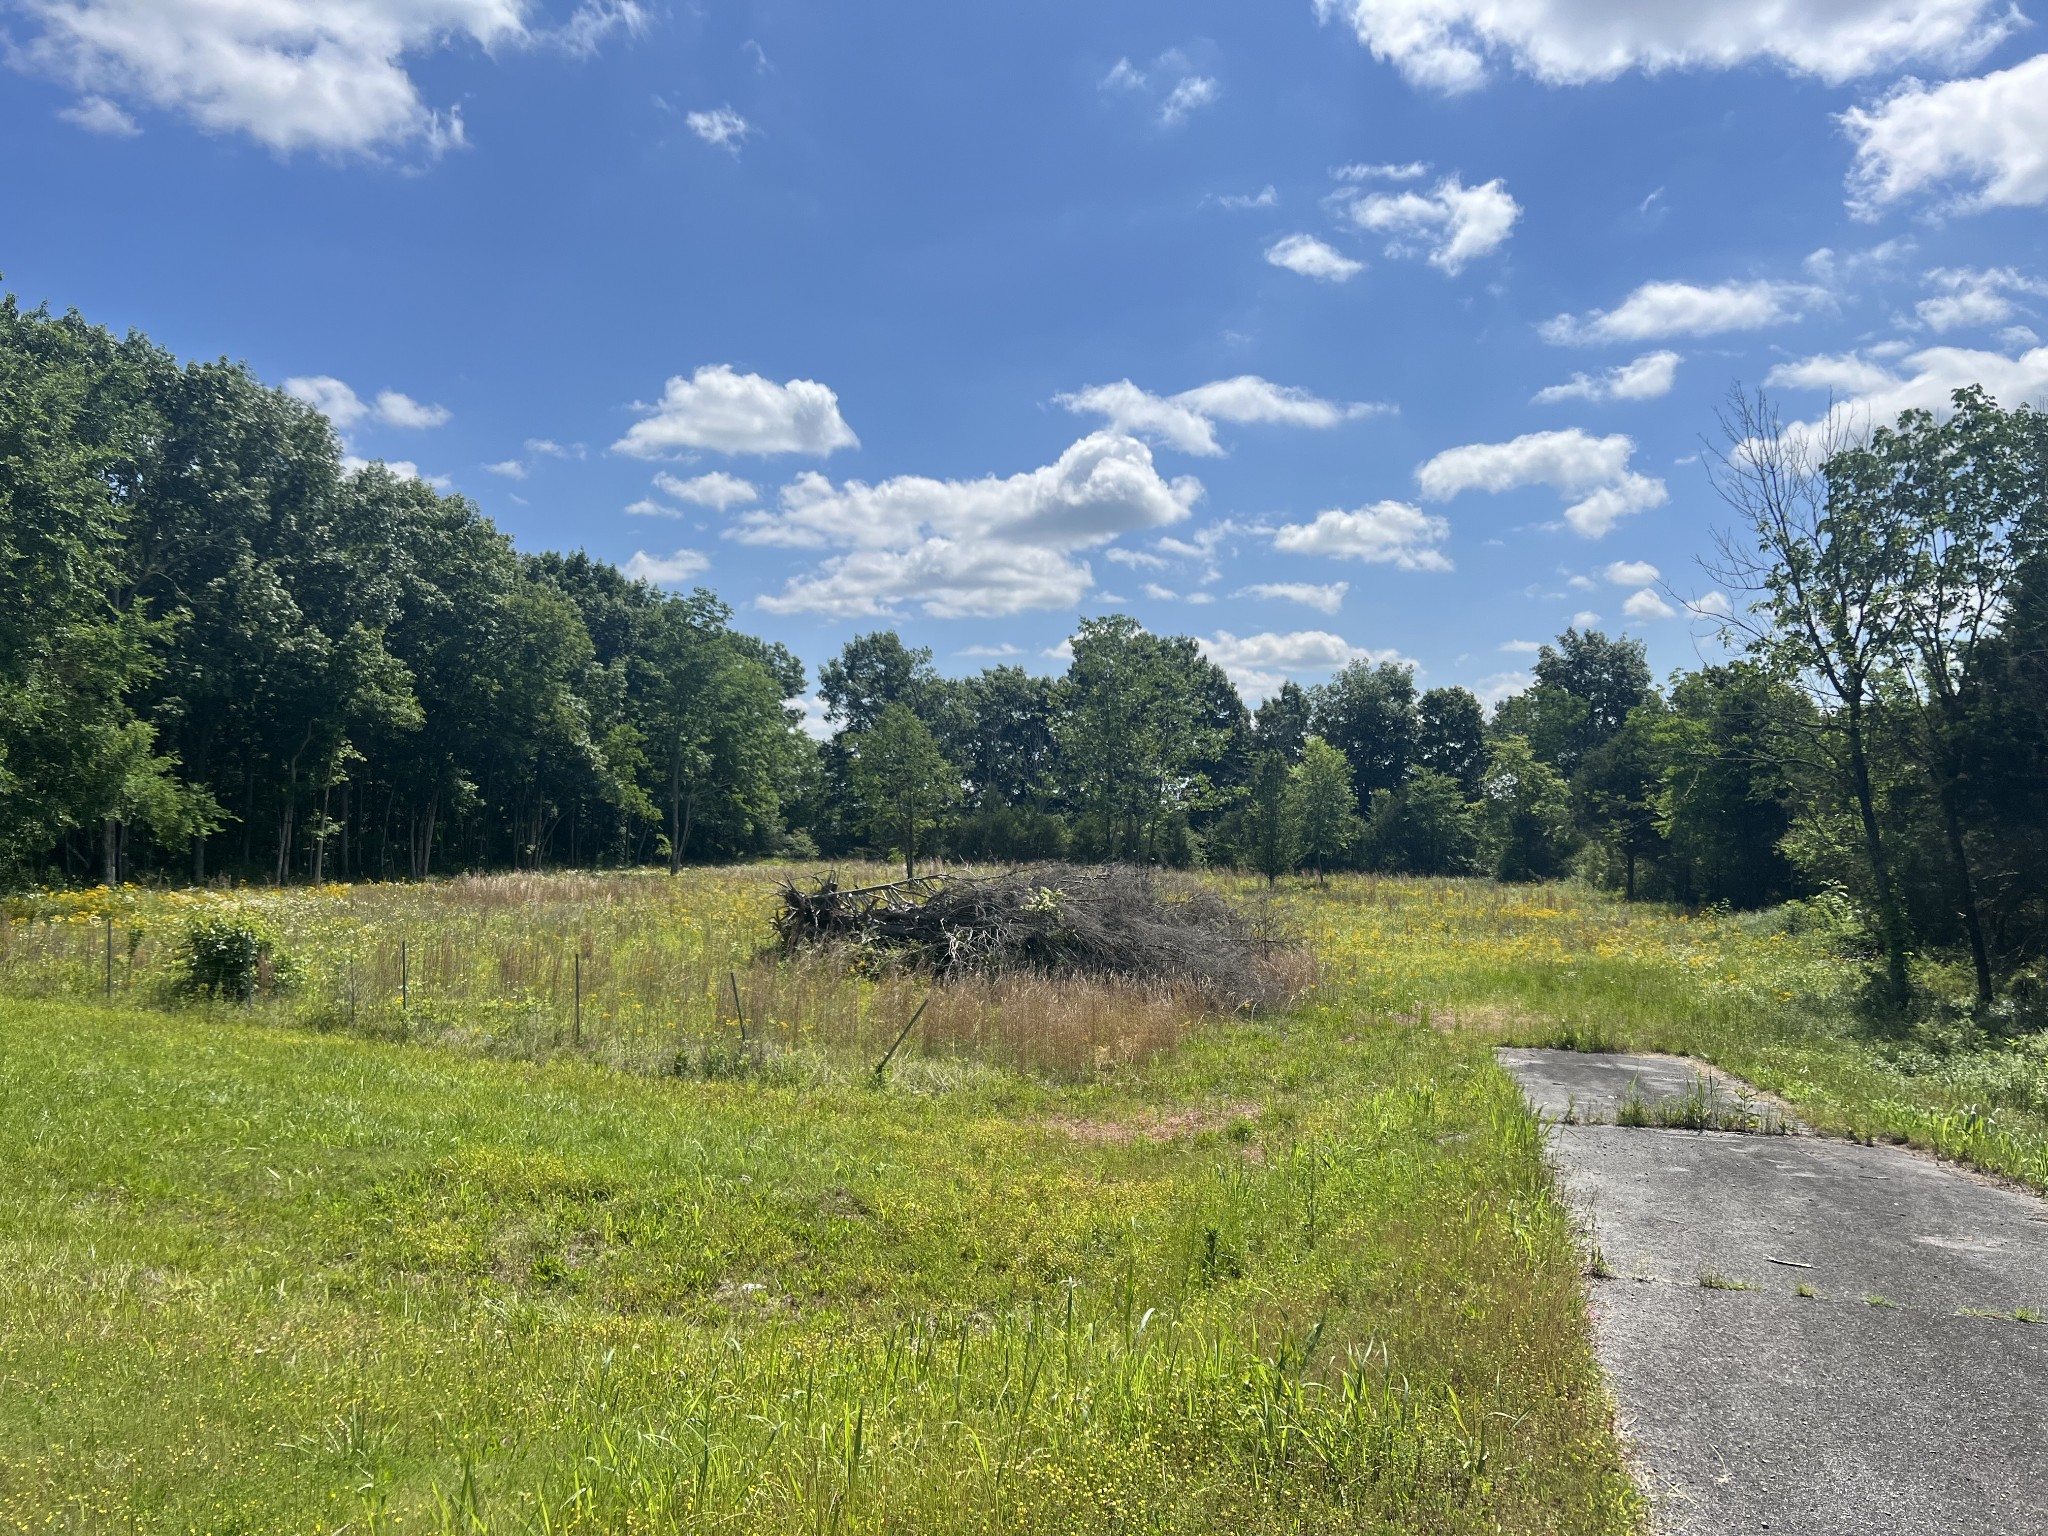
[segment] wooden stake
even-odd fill
[[[582,1037],[581,1022],[581,955],[579,950],[574,956],[574,1043],[580,1047]]]
[[[877,1082],[881,1081],[889,1063],[918,1021],[931,999],[928,993],[896,1038],[887,1052],[874,1069],[874,1075]]]
[[[113,992],[114,922],[113,915],[109,913],[106,919],[105,963],[105,986],[106,996],[111,999]]]
[[[729,979],[739,1025],[741,1045],[745,1045],[747,1022],[734,970],[729,967]]]

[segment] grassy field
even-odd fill
[[[1268,1018],[1203,1019],[1170,994],[966,988],[926,1014],[883,1083],[870,1070],[922,988],[757,956],[774,871],[655,878],[528,877],[236,898],[105,891],[19,902],[0,950],[0,1338],[0,1529],[104,1531],[1633,1531],[1641,1522],[1587,1343],[1578,1246],[1541,1158],[1541,1132],[1489,1055],[1497,1040],[1695,1050],[1775,1090],[1823,1125],[1906,1138],[2048,1183],[2040,1053],[1942,1037],[1870,1038],[1851,1008],[1858,977],[1817,924],[1797,914],[1696,920],[1565,889],[1355,879],[1237,896],[1309,940],[1321,971],[1296,1007]],[[296,987],[246,1008],[170,1006],[168,953],[185,914],[227,900],[252,900],[283,935]]]

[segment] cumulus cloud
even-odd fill
[[[1673,618],[1677,611],[1653,589],[1645,587],[1624,600],[1623,611],[1627,617],[1640,621],[1646,621]]]
[[[1338,612],[1349,589],[1349,583],[1343,581],[1326,584],[1298,583],[1255,583],[1239,590],[1232,596],[1294,602],[1331,615]]]
[[[1717,590],[1712,590],[1686,604],[1688,608],[1695,616],[1714,619],[1725,619],[1733,616],[1734,606],[1727,594]]]
[[[660,403],[636,407],[643,415],[613,447],[613,451],[641,458],[659,458],[690,449],[705,449],[728,454],[768,455],[790,453],[824,457],[841,448],[859,446],[859,440],[841,416],[835,391],[820,383],[799,378],[780,385],[758,374],[741,374],[726,364],[701,366],[691,378],[670,377]]]
[[[1376,663],[1405,661],[1398,651],[1355,647],[1338,635],[1323,631],[1271,632],[1242,636],[1221,630],[1212,637],[1196,639],[1204,655],[1224,671],[1249,702],[1258,702],[1295,676],[1328,672],[1362,660]]]
[[[1729,282],[1707,287],[1672,280],[1643,283],[1611,311],[1594,311],[1585,316],[1560,315],[1538,327],[1542,337],[1553,344],[1585,344],[1653,341],[1678,336],[1702,336],[1757,329],[1801,318],[1807,308],[1827,302],[1826,291],[1812,286],[1770,281]]]
[[[1576,429],[1527,434],[1504,443],[1466,445],[1441,452],[1418,469],[1418,480],[1426,498],[1445,501],[1469,490],[1497,493],[1532,485],[1547,485],[1568,502],[1563,516],[1574,531],[1588,538],[1602,537],[1622,517],[1663,504],[1669,497],[1664,481],[1636,473],[1629,466],[1636,445],[1623,433],[1598,438]]]
[[[1533,674],[1527,671],[1511,671],[1488,675],[1471,685],[1471,690],[1487,708],[1492,708],[1507,698],[1527,690],[1534,682]]]
[[[1602,574],[1607,581],[1615,585],[1643,587],[1658,581],[1662,573],[1655,565],[1644,561],[1617,561],[1606,566]]]
[[[1332,282],[1344,282],[1363,270],[1363,263],[1344,255],[1317,237],[1302,232],[1281,238],[1266,249],[1265,258],[1268,263],[1305,276]]]
[[[1542,389],[1534,397],[1534,403],[1546,404],[1577,400],[1597,403],[1622,400],[1633,401],[1661,398],[1672,390],[1681,355],[1673,351],[1661,350],[1643,355],[1628,363],[1610,368],[1595,376],[1577,371],[1568,381]]]
[[[712,472],[686,480],[663,471],[656,475],[653,482],[664,494],[674,499],[723,512],[735,506],[750,504],[759,500],[759,492],[752,483],[724,472]]]
[[[1437,546],[1449,535],[1448,521],[1407,503],[1387,500],[1353,510],[1325,510],[1310,523],[1285,525],[1273,530],[1273,547],[1280,552],[1395,565],[1404,570],[1448,571],[1452,564]]]
[[[457,44],[488,50],[533,46],[586,54],[613,30],[640,31],[647,12],[633,0],[589,0],[559,29],[535,29],[526,24],[527,0],[219,0],[13,0],[34,29],[8,51],[13,64],[65,81],[82,94],[70,118],[97,131],[118,131],[127,114],[119,104],[142,104],[186,117],[207,131],[241,133],[282,154],[300,150],[371,155],[411,146],[435,153],[463,144],[459,112],[432,108],[423,101],[408,66],[410,60]]]
[[[1202,385],[1169,397],[1156,396],[1125,380],[1058,396],[1055,401],[1072,412],[1102,415],[1113,430],[1152,439],[1191,454],[1216,457],[1224,452],[1215,435],[1215,423],[1270,424],[1326,429],[1348,420],[1384,413],[1390,407],[1363,403],[1340,404],[1324,400],[1303,389],[1278,385],[1252,374]]]
[[[1541,642],[1525,640],[1511,640],[1502,643],[1498,648],[1501,652],[1516,654],[1537,654],[1544,648]]]
[[[1467,189],[1456,175],[1443,178],[1429,194],[1413,191],[1354,195],[1345,201],[1350,219],[1360,228],[1384,237],[1389,256],[1426,255],[1429,263],[1454,276],[1470,261],[1491,253],[1505,243],[1523,210],[1499,178]]]
[[[1966,327],[2002,326],[2016,313],[2011,294],[2048,295],[2048,285],[2027,278],[2011,267],[1981,270],[1937,268],[1925,274],[1927,282],[1938,291],[1915,306],[1918,317],[1937,333]]]
[[[423,404],[398,391],[381,390],[372,402],[365,402],[347,383],[325,375],[287,378],[282,386],[285,392],[325,415],[342,432],[370,418],[395,428],[424,429],[444,425],[452,416],[444,406]]]
[[[412,429],[423,429],[441,426],[450,419],[451,414],[445,407],[421,403],[400,392],[385,389],[377,395],[374,410],[376,418],[388,426]]]
[[[1070,446],[1053,465],[1002,478],[952,482],[904,475],[874,485],[852,480],[838,486],[812,472],[783,487],[780,511],[743,514],[733,536],[745,542],[790,548],[837,549],[816,572],[792,578],[781,593],[760,599],[773,612],[811,612],[845,618],[881,616],[914,599],[932,617],[991,616],[1076,605],[1094,584],[1088,565],[1073,554],[1141,530],[1170,526],[1187,518],[1202,492],[1198,482],[1185,478],[1169,483],[1159,476],[1147,445],[1128,435],[1099,431]]]
[[[492,463],[487,463],[482,466],[487,473],[514,480],[525,480],[528,476],[528,471],[524,463],[518,459],[511,459]]]
[[[708,110],[690,111],[685,118],[686,127],[703,142],[737,155],[745,139],[753,130],[751,124],[728,105]]]
[[[1632,69],[1653,73],[1674,68],[1730,68],[1752,61],[1766,61],[1837,84],[1922,58],[1952,65],[1979,56],[2018,25],[2018,16],[1998,0],[1786,0],[1768,6],[1751,0],[1696,0],[1690,4],[1644,4],[1637,0],[1314,0],[1319,17],[1349,22],[1360,42],[1418,86],[1453,93],[1483,85],[1491,62],[1499,62],[1550,84],[1578,84],[1613,78]]]
[[[1857,151],[1848,179],[1849,207],[1861,217],[1874,217],[1891,204],[1936,188],[1959,185],[1950,205],[1961,211],[2040,205],[2048,201],[2048,53],[2002,71],[1930,86],[1909,78],[1877,105],[1850,109],[1840,119]]]
[[[710,560],[700,552],[688,549],[680,549],[667,556],[652,555],[645,551],[636,551],[621,569],[629,579],[646,581],[659,585],[679,585],[692,579],[708,568]]]
[[[1945,346],[1919,350],[1901,359],[1895,369],[1856,355],[1815,357],[1775,368],[1766,377],[1766,386],[1826,390],[1839,396],[1826,420],[1850,432],[1892,423],[1903,410],[1924,409],[1945,417],[1955,390],[1978,383],[2004,407],[2048,404],[2048,346],[2037,346],[2016,356],[1985,350]],[[1793,424],[1794,435],[1821,434],[1824,421]]]

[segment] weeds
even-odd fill
[[[1754,1288],[1751,1282],[1727,1276],[1714,1269],[1703,1269],[1698,1276],[1698,1285],[1704,1289],[1724,1291],[1746,1291]]]

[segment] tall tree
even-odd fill
[[[1316,869],[1319,883],[1326,883],[1328,866],[1339,861],[1358,840],[1364,829],[1357,812],[1357,799],[1352,787],[1356,772],[1339,749],[1315,735],[1305,741],[1302,757],[1291,773],[1292,814],[1302,856]]]
[[[1406,777],[1416,745],[1416,698],[1412,668],[1389,662],[1376,665],[1359,660],[1313,691],[1312,709],[1314,731],[1344,755],[1352,767],[1354,791],[1360,803],[1368,803],[1375,790],[1396,788]]]
[[[1266,877],[1270,889],[1279,876],[1295,869],[1300,861],[1301,829],[1296,800],[1290,792],[1289,762],[1279,749],[1258,751],[1253,761],[1244,816],[1244,835],[1254,870]]]
[[[944,757],[933,734],[907,705],[898,701],[883,707],[872,726],[854,737],[854,783],[871,835],[903,855],[907,878],[915,878],[918,854],[932,847],[939,818],[959,801],[960,786],[959,770]]]
[[[1487,748],[1484,711],[1477,697],[1462,687],[1443,687],[1427,690],[1418,701],[1414,762],[1417,767],[1442,775],[1458,783],[1467,798],[1476,796],[1485,771]]]
[[[1750,612],[1729,621],[1747,640],[1751,653],[1779,676],[1808,690],[1818,705],[1810,749],[1830,760],[1858,819],[1892,1002],[1903,1007],[1910,994],[1908,925],[1893,871],[1872,761],[1872,711],[1889,659],[1898,598],[1899,550],[1885,519],[1853,497],[1832,497],[1823,466],[1853,445],[1826,427],[1820,436],[1786,430],[1768,399],[1737,394],[1722,417],[1726,448],[1717,456],[1715,485],[1746,526],[1742,534],[1722,537],[1713,573],[1725,584],[1753,595]]]

